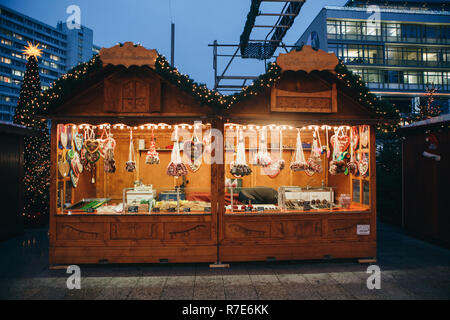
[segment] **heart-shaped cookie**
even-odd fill
[[[99,152],[97,150],[96,152],[90,153],[91,152],[86,152],[85,156],[88,162],[94,164],[92,163],[96,163],[100,158],[101,157]]]
[[[368,163],[367,159],[364,158],[358,162],[358,167],[359,171],[362,176],[366,175],[368,172],[369,167],[369,163]]]
[[[88,153],[96,153],[98,150],[100,146],[100,144],[98,140],[87,139],[86,141],[85,139],[84,145]]]
[[[79,176],[76,176],[72,170],[70,173],[70,177],[74,188],[76,188],[78,184]]]
[[[271,164],[267,166],[262,168],[264,173],[271,178],[274,178],[278,176],[282,169],[283,164],[278,160],[271,163]]]
[[[349,137],[345,135],[342,135],[337,137],[338,149],[336,149],[340,152],[343,152],[348,149],[348,148],[350,144],[350,139]],[[333,148],[335,148],[336,138],[336,137],[334,134],[330,139],[331,145],[332,143]]]
[[[82,134],[78,133],[74,135],[73,140],[75,147],[77,151],[80,151],[83,146],[84,139]]]

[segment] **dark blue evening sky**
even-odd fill
[[[81,8],[81,23],[94,30],[94,43],[100,46],[109,47],[121,42],[129,41],[138,42],[148,48],[155,48],[170,60],[170,28],[171,16],[176,25],[176,43],[175,64],[182,73],[189,74],[195,81],[204,83],[213,88],[212,49],[206,45],[217,39],[219,43],[230,43],[237,44],[244,25],[251,1],[247,0],[135,0],[120,0],[90,0],[0,0],[2,4],[15,10],[56,27],[57,21],[65,21],[67,17],[66,9],[69,5],[76,4]],[[307,0],[293,26],[288,32],[284,42],[293,45],[324,5],[343,5],[347,0]],[[244,60],[239,59],[238,63],[233,64],[232,74],[238,74],[257,75],[265,71],[263,62],[248,59]],[[265,12],[279,12],[282,4],[278,3],[264,2],[261,7]],[[253,38],[261,38],[268,31],[260,29],[258,33],[251,34]],[[259,18],[258,23],[267,24],[275,18]],[[219,60],[223,65],[227,60]]]

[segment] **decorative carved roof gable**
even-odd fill
[[[320,71],[330,71],[331,73],[335,73],[335,69],[338,64],[339,60],[334,53],[327,53],[320,49],[316,51],[310,46],[305,45],[300,51],[294,50],[288,53],[284,54],[280,54],[276,61],[279,67],[284,71],[290,70],[295,71],[304,71],[309,73],[315,70]]]

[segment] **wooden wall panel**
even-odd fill
[[[180,240],[184,241],[207,240],[211,240],[211,223],[182,223],[184,224],[176,223],[164,223],[164,240]]]
[[[103,239],[104,235],[104,223],[95,223],[76,222],[72,223],[68,222],[57,223],[56,230],[57,240],[99,240]]]
[[[111,223],[110,230],[110,240],[151,240],[162,239],[162,235],[163,225],[160,223],[153,223],[131,222],[122,222],[118,223]]]

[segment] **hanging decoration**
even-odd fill
[[[283,143],[282,130],[280,130],[279,133],[279,156],[277,160],[272,162],[269,166],[263,168],[265,174],[269,176],[270,178],[274,178],[278,176],[281,171],[285,168],[285,162],[283,158]]]
[[[268,152],[266,135],[267,135],[266,127],[264,127],[260,130],[260,134],[259,147],[258,152],[255,154],[253,163],[258,166],[266,167],[270,165],[272,162],[270,155]]]
[[[430,158],[436,161],[440,161],[441,159],[441,153],[439,149],[439,141],[435,134],[431,133],[428,133],[425,139],[426,145],[426,150],[421,154],[425,157]]]
[[[154,134],[154,129],[152,126],[152,131],[150,145],[149,149],[147,152],[146,156],[145,163],[151,165],[160,163],[159,155],[156,149],[156,144]]]
[[[79,176],[83,171],[83,166],[81,162],[79,153],[76,151],[75,150],[73,157],[70,162],[71,168],[73,172],[76,176]]]
[[[71,148],[72,150],[73,138],[74,126],[76,129],[76,125],[68,124],[65,127],[65,131],[67,135],[67,138],[65,148],[70,150]]]
[[[357,148],[358,148],[359,136],[358,128],[359,127],[355,126],[351,128],[350,147],[350,160],[347,164],[347,167],[344,173],[347,175],[349,173],[355,176],[358,174],[358,164],[354,157],[355,157],[355,153]]]
[[[335,129],[335,133],[331,138],[331,143],[333,147],[333,155],[329,165],[329,174],[336,175],[341,173],[345,173],[346,167],[345,159],[346,155],[346,151],[349,145],[349,138],[345,135],[343,131],[343,127],[339,127],[338,129]]]
[[[84,142],[84,146],[86,150],[86,152],[84,155],[85,159],[86,157],[87,162],[93,165],[94,164],[99,160],[101,156],[99,151],[100,145],[100,144],[99,140],[95,139],[95,134],[94,129],[90,127],[86,127],[88,137]]]
[[[84,143],[84,139],[83,134],[79,133],[77,127],[75,127],[76,131],[73,136],[73,143],[76,150],[76,151],[80,152],[82,148]]]
[[[199,139],[197,135],[195,127],[194,126],[193,134],[191,140],[185,141],[183,148],[185,154],[188,167],[190,171],[194,173],[199,170],[202,163],[202,157],[204,148],[204,144]]]
[[[230,172],[234,177],[239,178],[246,176],[251,174],[252,172],[251,168],[247,165],[246,161],[245,152],[245,144],[242,131],[238,126],[237,131],[237,141],[236,160],[231,163],[230,166]]]
[[[173,147],[171,155],[171,161],[168,166],[167,169],[167,175],[177,177],[183,176],[187,175],[188,172],[186,167],[182,162],[180,151],[180,149],[178,139],[178,128],[179,127],[175,126],[174,139]]]
[[[329,144],[328,127],[329,126],[325,126],[326,134],[326,144],[325,148],[327,159],[329,159],[331,154]]]
[[[313,136],[313,140],[311,148],[310,156],[307,162],[307,165],[305,169],[305,173],[309,176],[311,176],[315,174],[316,173],[320,173],[323,171],[322,167],[322,163],[321,156],[322,148],[320,140],[320,136],[319,132],[318,127],[314,127]]]
[[[59,141],[61,146],[61,149],[67,149],[68,139],[67,129],[65,125],[63,124],[58,124],[59,137]]]
[[[130,129],[130,135],[129,154],[128,160],[126,163],[126,171],[131,172],[135,171],[136,167],[136,163],[135,158],[134,151],[133,136],[132,129]]]
[[[293,162],[292,160],[290,164],[290,168],[293,172],[304,171],[307,167],[308,165],[305,159],[302,143],[301,138],[300,130],[298,128],[297,130],[296,150],[295,152]]]
[[[70,172],[70,177],[73,187],[76,188],[78,184],[79,178],[79,176],[75,175],[73,171]]]
[[[369,143],[369,126],[367,125],[363,125],[361,130],[360,137],[361,144],[361,148],[367,148]]]
[[[364,153],[358,163],[358,168],[361,175],[364,176],[368,174],[369,166],[368,154]]]
[[[58,170],[61,176],[63,177],[67,177],[69,174],[70,169],[70,165],[66,157],[67,151],[63,151],[63,152],[57,166],[58,166]]]

